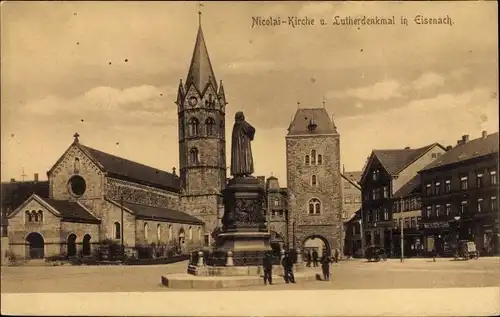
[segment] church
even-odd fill
[[[180,253],[211,245],[213,231],[220,226],[224,210],[222,193],[227,181],[225,114],[227,103],[222,81],[217,82],[210,60],[202,29],[200,23],[186,80],[179,83],[176,103],[178,112],[179,167],[177,176],[175,168],[170,173],[106,153],[82,143],[77,132],[72,143],[47,173],[48,179],[48,195],[44,197],[34,194],[8,215],[8,232],[10,252],[17,257],[40,258],[62,254],[73,255],[89,255],[106,239],[130,248],[140,245],[163,245]],[[341,248],[342,203],[339,135],[333,121],[323,108],[298,109],[289,127],[286,142],[288,188],[280,188],[276,178],[260,179],[267,190],[267,206],[266,215],[274,245],[302,248],[307,239],[318,239],[326,249]]]

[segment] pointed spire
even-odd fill
[[[208,52],[204,38],[202,28],[199,24],[198,32],[194,49],[190,67],[186,81],[186,89],[189,89],[190,84],[194,84],[199,91],[203,92],[209,82],[217,92],[217,84],[210,60]]]
[[[218,96],[224,96],[225,94],[222,81],[221,79],[219,86]]]

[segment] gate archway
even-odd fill
[[[282,235],[281,235],[275,231],[271,230],[270,231],[270,235],[271,233],[270,240],[270,245],[274,254],[279,256],[282,248],[283,250],[285,247],[285,241]]]
[[[67,239],[67,253],[68,257],[76,256],[76,249],[77,251],[76,245],[76,241],[77,237],[75,233],[74,235],[73,233],[69,235]]]
[[[318,257],[321,257],[324,251],[330,253],[331,248],[329,243],[327,239],[324,237],[320,235],[313,235],[309,236],[305,239],[304,240],[302,244],[302,249],[304,253],[309,251],[311,252],[315,251],[318,253]]]
[[[90,234],[85,234],[83,241],[82,252],[84,256],[89,256],[91,253],[91,238]]]
[[[40,234],[36,232],[31,232],[26,238],[26,242],[28,245],[28,254],[30,259],[43,259],[45,255],[44,252],[44,239],[41,234]]]

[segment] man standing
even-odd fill
[[[312,261],[311,257],[312,258],[311,252],[309,249],[306,253],[306,267],[310,267],[311,265],[311,259]]]
[[[266,286],[268,281],[271,286],[272,284],[272,255],[271,251],[268,251],[264,256],[263,260],[264,278],[264,282]]]
[[[336,263],[338,263],[339,253],[337,248],[335,248],[334,257],[335,264]]]
[[[313,262],[313,266],[316,267],[318,266],[318,254],[315,248],[312,253]]]
[[[290,256],[288,252],[286,252],[284,257],[282,261],[282,265],[284,270],[284,277],[285,281],[287,284],[291,282],[291,283],[295,283],[295,280],[293,272],[293,260]]]
[[[330,265],[332,261],[331,259],[325,251],[322,256],[320,260],[322,266],[322,270],[325,282],[330,280]]]

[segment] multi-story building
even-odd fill
[[[268,228],[271,234],[271,245],[275,250],[287,248],[289,244],[289,232],[288,209],[288,200],[287,189],[279,187],[279,182],[277,178],[271,175],[266,182],[267,204],[266,213],[266,217],[268,224]]]
[[[393,218],[392,216],[393,204],[392,196],[416,175],[418,171],[429,164],[439,156],[445,152],[445,148],[436,142],[422,148],[412,149],[408,147],[404,149],[373,150],[363,171],[360,182],[362,193],[363,248],[369,245],[381,245],[387,250],[391,250],[392,242],[392,236]]]
[[[482,136],[473,140],[469,140],[469,136],[465,135],[458,141],[456,146],[450,149],[443,155],[420,171],[421,180],[422,210],[425,250],[429,252],[434,249],[440,254],[446,254],[451,252],[459,239],[463,239],[475,242],[481,254],[498,254],[499,222],[498,193],[499,132],[488,135],[484,131]]]
[[[342,192],[343,208],[342,215],[344,226],[342,232],[342,238],[343,240],[342,247],[344,254],[351,254],[361,248],[361,240],[353,236],[352,229],[349,229],[350,221],[361,208],[361,189],[359,183],[362,172],[360,171],[346,171],[343,166],[342,179]]]
[[[289,196],[290,219],[292,226],[293,247],[319,248],[320,253],[324,247],[328,250],[341,248],[341,230],[342,199],[340,159],[340,137],[333,122],[330,118],[325,108],[315,108],[303,109],[297,109],[295,116],[288,129],[288,133],[286,137],[287,181]],[[320,241],[321,246],[315,242]],[[312,241],[312,246],[307,242]]]
[[[404,248],[403,253],[404,257],[418,256],[423,253],[423,236],[419,226],[421,222],[421,204],[420,175],[417,175],[404,185],[392,195],[393,206],[392,221],[393,219],[392,238],[392,245],[391,247],[393,256],[401,256],[401,236],[403,239],[403,244]]]

